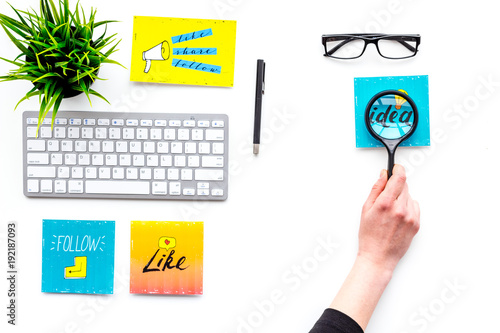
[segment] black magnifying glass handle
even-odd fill
[[[392,152],[388,149],[387,148],[388,154],[388,170],[387,168],[388,174],[388,180],[392,175],[393,170],[394,166],[395,156],[395,151],[392,151]]]

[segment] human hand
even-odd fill
[[[378,268],[392,273],[397,264],[407,251],[413,238],[420,228],[420,211],[418,203],[411,198],[406,181],[405,169],[400,165],[395,165],[391,178],[387,181],[387,170],[382,171],[379,178],[373,187],[363,207],[359,232],[359,244],[358,257],[373,264]]]

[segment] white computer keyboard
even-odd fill
[[[135,113],[59,111],[51,130],[51,114],[47,115],[37,134],[38,111],[24,111],[23,118],[24,194],[29,197],[165,199],[226,200],[228,192],[228,116],[223,114]]]

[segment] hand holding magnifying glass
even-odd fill
[[[388,152],[388,177],[391,177],[394,164],[395,151],[399,144],[411,136],[414,132],[418,123],[418,111],[415,103],[404,91],[394,90],[387,90],[379,93],[372,97],[365,110],[365,124],[370,134],[384,145]]]

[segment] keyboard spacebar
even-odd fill
[[[149,182],[127,181],[86,181],[85,192],[88,194],[141,194],[145,195],[149,194]]]

